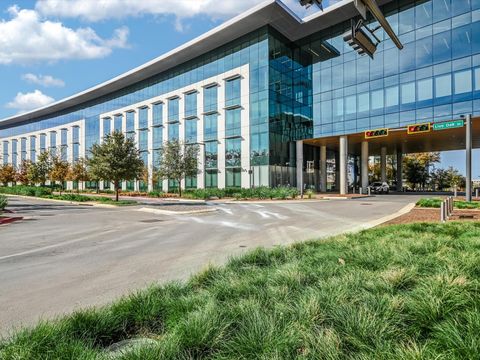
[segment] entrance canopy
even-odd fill
[[[373,156],[377,156],[381,155],[381,148],[386,147],[389,154],[400,152],[404,154],[414,153],[459,150],[464,150],[466,145],[465,127],[442,130],[432,130],[426,133],[408,134],[406,127],[395,129],[389,129],[389,135],[385,137],[374,138],[367,140],[369,144],[369,154]],[[326,145],[329,150],[339,151],[339,136],[303,140],[304,144],[316,146]],[[348,135],[348,153],[353,154],[361,154],[361,144],[365,139],[365,132]],[[473,148],[480,148],[480,117],[472,118],[472,136]]]

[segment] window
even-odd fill
[[[205,173],[205,188],[217,188],[218,186],[218,171],[216,170],[206,170]]]
[[[27,138],[21,138],[21,160],[22,162],[26,160],[27,150]]]
[[[15,139],[13,140],[12,141],[12,158],[11,160],[12,166],[16,168],[17,166],[17,140]]]
[[[113,130],[117,132],[122,132],[123,122],[123,116],[121,115],[115,115],[114,118],[114,128]]]
[[[384,97],[383,90],[376,90],[371,92],[371,109],[373,110],[380,109],[384,107]]]
[[[163,127],[159,126],[157,126],[152,128],[153,134],[153,149],[157,149],[161,148],[163,141]]]
[[[226,139],[225,150],[226,167],[236,167],[241,165],[241,139],[239,138],[236,138],[232,139]]]
[[[55,131],[51,131],[53,132],[50,132],[50,147],[49,145],[50,153],[53,155],[57,154],[56,153],[56,135],[57,135]]]
[[[33,162],[37,161],[36,160],[36,137],[34,136],[30,136],[30,160]]]
[[[225,88],[225,104],[227,107],[232,106],[239,105],[241,104],[240,81],[240,77],[236,77],[236,78],[229,80],[226,81]]]
[[[385,90],[385,105],[386,107],[397,106],[399,103],[399,90],[398,86],[393,86],[395,87],[390,87]]]
[[[217,139],[217,132],[218,114],[212,114],[208,115],[205,115],[204,120],[204,140],[212,140]]]
[[[231,169],[226,169],[226,187],[229,188],[240,188],[241,186],[241,169],[237,168],[229,168]]]
[[[134,140],[135,138],[135,112],[131,111],[130,111],[126,113],[126,136],[131,139]]]
[[[197,92],[195,91],[185,95],[185,118],[197,116]]]
[[[185,188],[188,189],[196,189],[197,187],[197,177],[195,176],[191,176],[193,177],[186,177],[185,180]]]
[[[226,136],[240,136],[241,134],[241,109],[240,108],[236,109],[226,110],[225,121],[225,130]]]
[[[40,133],[40,152],[42,152],[46,151],[46,134],[42,133],[41,135]]]
[[[9,142],[7,141],[3,141],[3,164],[5,165],[9,163]]]
[[[152,109],[153,115],[153,126],[159,126],[163,124],[163,103],[158,103],[153,105],[153,111]]]
[[[476,68],[475,71],[475,89],[476,91],[480,91],[480,68]]]
[[[179,124],[178,122],[176,123],[172,123],[168,125],[168,140],[170,141],[175,140],[179,140]]]
[[[149,108],[147,107],[143,107],[139,109],[139,123],[138,128],[141,129],[147,129],[148,127],[148,112]]]
[[[216,169],[218,165],[217,166],[218,156],[218,145],[217,141],[213,141],[205,143],[205,168],[208,169]]]
[[[80,141],[80,130],[79,126],[75,126],[73,127],[72,128],[72,142],[78,144]]]
[[[218,109],[218,89],[217,85],[216,85],[205,88],[204,89],[204,112],[206,113],[219,110]]]
[[[148,149],[148,129],[143,129],[139,131],[139,141],[138,145],[140,152],[149,150]]]
[[[345,113],[348,114],[352,114],[356,113],[356,97],[355,95],[351,95],[346,98],[345,105]]]
[[[110,134],[111,132],[111,118],[104,118],[103,121],[103,135],[104,137]]]
[[[438,98],[452,95],[451,82],[451,74],[444,74],[446,75],[437,76],[435,79],[435,97]]]
[[[366,93],[360,94],[358,96],[358,111],[360,112],[369,111],[370,107],[370,103],[369,94],[367,91]]]
[[[412,82],[411,83],[403,84],[401,86],[401,94],[402,104],[414,103],[416,97],[415,84],[416,83]]]
[[[471,70],[468,70],[464,71],[458,72],[454,74],[454,82],[455,94],[460,94],[472,91],[472,87]]]
[[[192,119],[190,120],[186,120],[185,123],[185,142],[188,143],[196,143],[197,141],[197,121],[196,119]]]
[[[178,121],[179,119],[179,98],[177,97],[175,98],[173,98],[168,101],[168,121]]]
[[[432,99],[433,97],[432,79],[422,79],[424,80],[419,80],[417,84],[417,100],[419,101],[423,101]]]
[[[60,150],[61,152],[61,156],[62,160],[67,160],[68,139],[68,130],[66,129],[61,129],[61,146]]]

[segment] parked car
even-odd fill
[[[388,194],[390,189],[389,185],[385,182],[375,182],[368,186],[371,192],[372,193],[383,193]]]

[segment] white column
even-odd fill
[[[249,174],[249,170],[251,170],[250,163],[250,121],[249,116],[250,112],[249,105],[249,75],[248,66],[242,68],[241,75],[241,104],[242,108],[241,113],[241,134],[242,138],[241,147],[241,169],[242,167],[241,180],[242,188],[251,188],[251,180],[252,176]]]
[[[147,147],[148,151],[147,166],[149,175],[148,176],[148,192],[153,191],[153,127],[152,129],[153,121],[153,107],[154,106],[150,105],[147,110],[148,116],[148,145]]]
[[[363,141],[361,145],[361,183],[363,192],[366,193],[367,189],[369,185],[368,169],[369,157],[369,144],[367,141]]]
[[[169,129],[168,118],[168,100],[166,100],[162,108],[162,113],[163,127],[164,125],[163,132],[163,143],[167,142],[168,140],[168,133]],[[168,179],[164,179],[162,182],[162,189],[164,192],[168,192]]]
[[[387,168],[386,170],[387,162],[387,149],[386,147],[382,147],[381,150],[381,180],[382,182],[386,182],[387,180]]]
[[[339,171],[340,179],[340,194],[343,195],[348,194],[348,166],[347,168],[348,160],[348,136],[340,136],[339,143],[340,167]]]
[[[218,188],[225,188],[225,178],[226,176],[225,165],[225,110],[223,109],[225,106],[225,98],[224,87],[220,86],[217,87],[218,95],[218,106],[219,110],[218,123]]]
[[[396,176],[397,186],[397,191],[402,191],[403,189],[403,156],[402,152],[398,151],[397,152],[396,156],[397,158],[396,162],[397,166],[396,170],[397,172]]]
[[[201,189],[205,188],[205,168],[204,164],[205,154],[204,131],[204,117],[202,114],[203,110],[203,106],[204,96],[203,89],[200,85],[197,89],[198,90],[197,99],[197,114],[198,118],[197,127],[197,141],[199,145],[198,147],[199,151],[197,159],[197,165],[199,172],[197,175],[197,188]]]
[[[303,176],[303,140],[298,140],[296,143],[296,162],[297,184],[297,188],[303,196],[304,181]]]
[[[320,191],[322,192],[326,192],[327,190],[327,147],[323,144],[320,148]]]

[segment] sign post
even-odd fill
[[[471,116],[470,114],[466,116],[466,201],[471,203],[472,199],[472,191],[471,187],[472,183],[472,143],[471,120]]]

